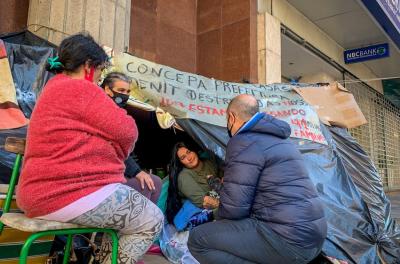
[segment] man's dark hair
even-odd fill
[[[80,66],[85,64],[88,60],[89,65],[95,67],[102,65],[108,61],[108,57],[106,53],[100,45],[96,43],[96,42],[90,34],[86,33],[80,33],[68,37],[63,40],[60,45],[57,52],[58,60],[62,65],[57,65],[57,67],[50,68],[50,64],[45,65],[47,70],[55,73],[59,73],[63,71],[75,72]]]
[[[227,110],[227,112],[232,112],[239,116],[241,119],[246,120],[250,119],[253,115],[259,112],[259,106],[257,100],[253,97],[249,95],[245,96],[241,95],[243,96],[238,96],[232,99],[229,104]]]
[[[131,82],[131,80],[126,74],[119,72],[110,72],[105,78],[102,83],[101,86],[103,89],[107,86],[111,89],[112,89],[115,82],[118,81],[123,81],[129,83]]]

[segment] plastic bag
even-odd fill
[[[187,246],[187,243],[189,235],[188,231],[181,232],[177,232],[176,228],[170,224],[165,224],[161,233],[160,238],[160,247],[164,255],[171,263],[178,264],[199,264],[199,262],[191,255]]]

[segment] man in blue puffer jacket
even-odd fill
[[[239,95],[232,100],[228,107],[227,112],[228,133],[233,136],[228,143],[226,155],[224,177],[224,185],[221,192],[220,204],[218,212],[220,220],[199,226],[191,231],[188,244],[190,251],[199,262],[207,264],[230,263],[269,263],[273,264],[286,263],[294,264],[307,263],[317,256],[321,250],[327,231],[327,223],[324,215],[323,208],[316,191],[309,177],[300,153],[289,139],[291,132],[290,126],[285,122],[264,113],[260,113],[256,99],[249,95]]]

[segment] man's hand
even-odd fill
[[[219,205],[219,199],[211,197],[212,196],[205,196],[203,202],[203,207],[207,209],[214,209],[218,207]]]
[[[155,186],[153,180],[149,174],[143,171],[140,171],[136,176],[136,178],[140,183],[142,190],[145,188],[145,182],[150,191],[155,190]]]

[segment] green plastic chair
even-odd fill
[[[107,233],[112,237],[112,243],[111,264],[117,264],[118,246],[118,237],[116,231],[112,229],[96,228],[92,228],[74,224],[30,218],[21,213],[9,213],[10,208],[16,184],[18,178],[26,141],[24,138],[8,137],[5,143],[5,150],[17,154],[13,167],[12,173],[5,201],[0,219],[0,236],[5,225],[18,230],[32,233],[25,242],[20,252],[19,261],[20,264],[26,264],[29,254],[29,250],[34,241],[42,237],[53,235],[67,235],[67,241],[64,252],[63,264],[67,264],[69,260],[73,238],[74,235],[98,232]]]

